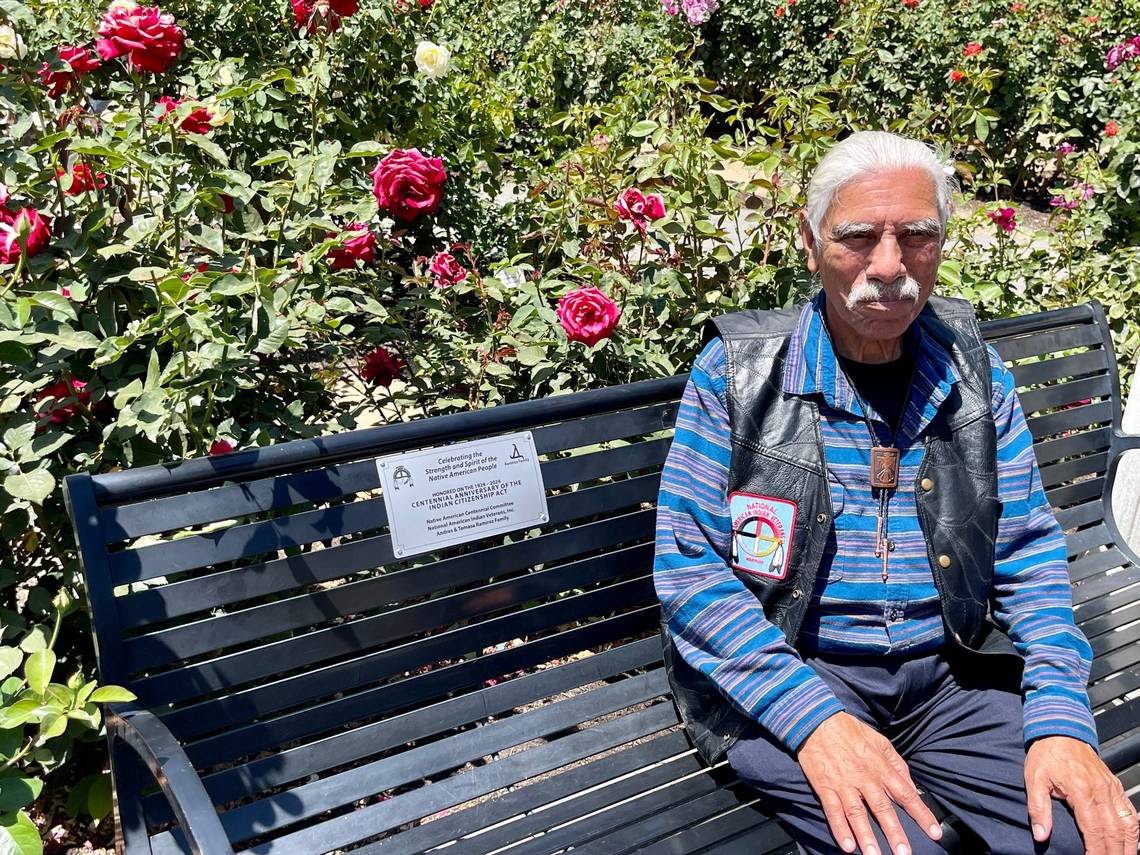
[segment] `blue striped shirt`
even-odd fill
[[[916,360],[915,378],[895,438],[900,452],[898,488],[890,492],[888,514],[888,580],[882,581],[883,558],[874,557],[878,502],[870,487],[870,437],[859,400],[840,368],[822,319],[823,291],[803,308],[789,344],[783,380],[785,394],[817,396],[834,516],[835,539],[829,541],[797,644],[801,649],[851,653],[914,654],[935,650],[944,643],[942,613],[917,512],[914,485],[923,454],[924,433],[959,378],[949,353],[914,322],[906,332],[907,348]],[[759,723],[794,752],[824,719],[845,708],[764,614],[762,605],[729,568],[731,522],[727,501],[730,447],[723,343],[714,338],[696,359],[681,401],[673,442],[664,467],[658,504],[654,582],[670,632],[683,659],[712,679],[730,703]],[[1016,395],[1014,378],[991,346],[992,407],[997,434],[999,516],[995,549],[992,615],[1026,660],[1022,685],[1025,743],[1046,735],[1068,735],[1098,746],[1087,690],[1092,648],[1074,621],[1065,540],[1042,486],[1028,426]],[[884,419],[867,407],[880,444],[892,438]]]

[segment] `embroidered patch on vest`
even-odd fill
[[[796,503],[789,500],[742,492],[733,492],[728,495],[732,529],[731,561],[733,568],[756,575],[776,579],[784,579],[787,574],[787,564],[790,553],[797,509]]]

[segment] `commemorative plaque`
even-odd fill
[[[376,461],[388,517],[394,553],[399,559],[545,523],[549,518],[541,471],[531,432],[527,431],[384,457]]]

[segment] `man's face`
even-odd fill
[[[819,274],[827,300],[827,318],[837,340],[858,345],[840,348],[844,355],[858,354],[862,346],[898,341],[925,304],[935,286],[942,245],[935,193],[929,174],[915,168],[868,173],[844,185],[836,194],[822,224],[819,242],[813,239],[805,214],[801,216],[801,232],[808,255],[809,271]]]

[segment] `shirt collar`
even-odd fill
[[[863,409],[839,363],[824,321],[825,292],[821,289],[803,308],[790,340],[784,369],[783,392],[802,396],[820,393],[830,407],[863,418]],[[924,328],[935,317],[928,302],[904,335],[904,346],[916,359],[916,370],[910,398],[904,409],[899,432],[913,438],[932,420],[960,377],[951,355],[941,343]],[[883,420],[871,409],[871,417]]]

